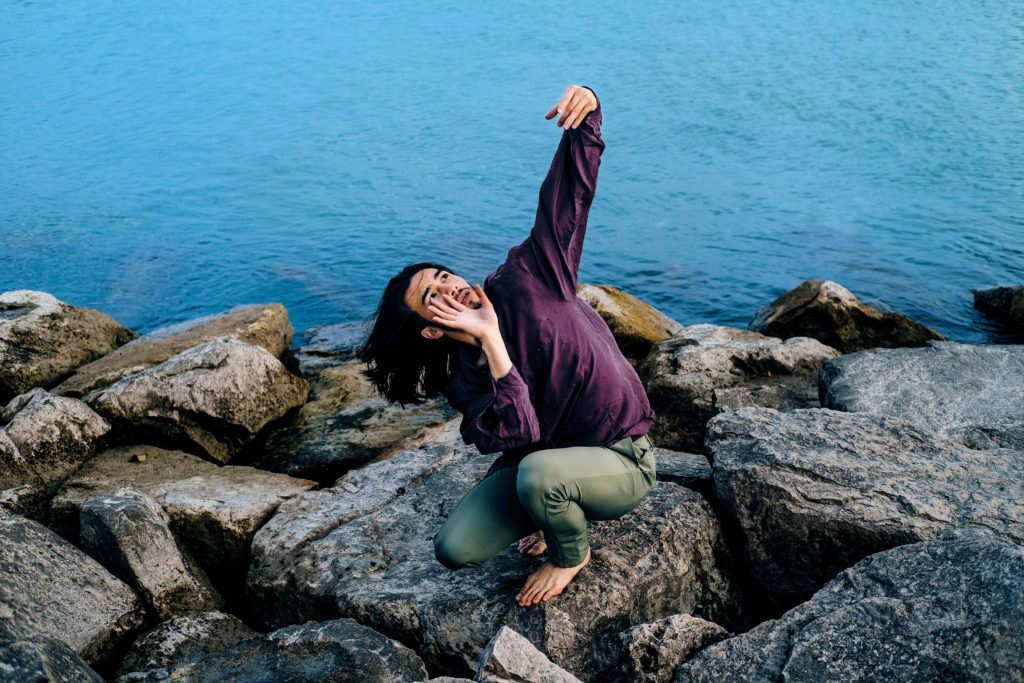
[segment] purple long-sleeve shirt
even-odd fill
[[[517,464],[526,454],[541,449],[585,445],[608,446],[623,438],[646,435],[654,416],[639,377],[620,352],[609,329],[593,308],[576,295],[580,258],[604,144],[600,134],[601,112],[599,105],[578,127],[564,132],[541,190],[535,223],[527,240],[509,251],[506,261],[486,278],[484,288],[497,313],[500,330],[514,368],[504,377],[494,381],[487,366],[474,362],[475,349],[464,347],[446,392],[450,404],[463,414],[461,432],[465,442],[475,444],[482,453],[505,452],[492,466],[490,471]]]

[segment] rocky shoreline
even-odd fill
[[[353,355],[362,329],[352,322],[316,328],[292,351],[293,331],[281,304],[243,306],[139,336],[98,311],[71,306],[39,291],[0,293],[0,608],[0,680],[21,681],[681,681],[1024,680],[1024,345],[963,345],[900,315],[871,309],[835,282],[807,281],[760,310],[746,330],[705,324],[682,325],[614,287],[581,285],[579,294],[600,313],[642,378],[658,417],[653,430],[660,481],[640,506],[622,519],[591,524],[593,560],[561,597],[523,609],[511,597],[538,561],[509,549],[484,566],[451,573],[434,560],[431,537],[491,461],[460,441],[457,414],[443,401],[391,407],[373,393]],[[1024,286],[977,290],[975,306],[1024,332]]]

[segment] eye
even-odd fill
[[[443,282],[447,279],[448,275],[447,273],[443,273],[440,279]]]

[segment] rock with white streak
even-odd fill
[[[224,312],[187,321],[153,331],[80,368],[55,389],[55,393],[78,398],[98,389],[104,388],[124,378],[163,363],[178,354],[200,344],[224,338],[231,338],[265,348],[273,356],[280,358],[290,346],[293,335],[287,312],[280,303],[239,306]]]
[[[736,328],[702,324],[684,327],[682,333],[673,339],[655,344],[650,353],[637,368],[657,417],[651,431],[651,437],[658,446],[681,451],[702,452],[707,421],[716,414],[744,407],[758,406],[785,410],[818,406],[817,373],[825,360],[839,355],[838,351],[806,337],[783,340]]]
[[[48,387],[64,378],[78,367],[112,351],[138,335],[97,310],[69,305],[44,292],[25,290],[16,290],[0,293],[0,402],[6,402],[16,395],[37,387]]]
[[[225,463],[256,436],[262,428],[304,402],[309,391],[306,381],[291,374],[280,361],[264,348],[232,339],[222,339],[201,344],[179,354],[159,365],[121,380],[107,388],[90,393],[84,398],[97,412],[115,421],[127,432],[161,434],[168,442],[185,444],[217,462]]]
[[[487,683],[580,683],[579,679],[553,663],[528,640],[507,626],[502,626],[487,646],[481,656],[481,661],[474,680]]]

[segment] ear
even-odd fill
[[[436,327],[429,326],[422,329],[421,332],[422,336],[430,340],[435,340],[440,338],[444,336],[444,332],[440,329]]]

